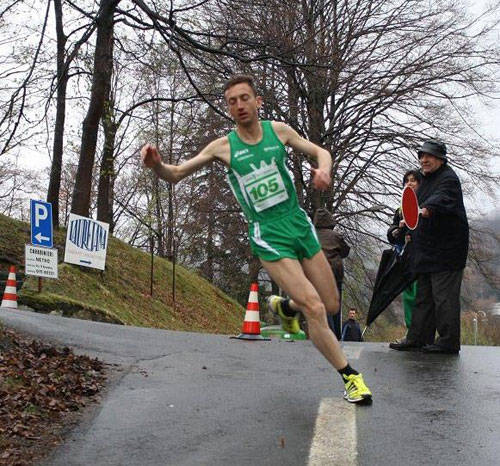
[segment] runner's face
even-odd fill
[[[349,311],[348,316],[349,319],[355,320],[356,316],[356,311]]]
[[[419,184],[415,177],[413,175],[409,175],[407,178],[405,185],[405,187],[409,187],[413,189],[415,192],[417,189]]]
[[[422,170],[425,175],[432,173],[439,169],[443,165],[444,161],[430,154],[423,153],[419,160]]]
[[[248,125],[253,123],[258,120],[258,110],[262,104],[262,98],[255,95],[251,87],[246,83],[239,83],[226,90],[225,96],[229,112],[237,124]]]

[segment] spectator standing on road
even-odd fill
[[[339,311],[335,314],[328,314],[327,316],[329,327],[335,334],[339,341],[341,338],[341,323],[342,301],[342,287],[344,275],[343,259],[349,255],[350,248],[345,241],[343,235],[333,230],[335,226],[335,221],[333,215],[325,208],[316,209],[313,220],[321,247],[330,265],[336,281],[339,295]]]
[[[417,275],[418,287],[415,306],[409,331],[405,342],[395,349],[404,350],[422,347],[424,353],[444,353],[457,354],[460,349],[460,289],[468,252],[469,230],[460,181],[448,162],[446,145],[442,142],[428,139],[417,151],[423,175],[422,181],[417,193],[421,214],[418,226],[412,234],[414,268]],[[434,336],[436,328],[439,335],[435,343],[425,345],[430,335]]]
[[[355,341],[359,342],[363,341],[361,329],[359,324],[356,319],[357,317],[357,310],[351,306],[348,313],[348,318],[342,327],[342,341]]]
[[[408,228],[405,227],[400,206],[395,212],[392,224],[389,228],[387,234],[388,240],[400,253],[405,246],[409,247],[408,243],[412,240]],[[415,281],[402,291],[402,301],[403,305],[405,322],[407,329],[410,327],[412,314],[415,304],[417,288],[417,281]],[[416,193],[422,179],[422,174],[417,170],[409,170],[404,174],[403,181],[403,187],[411,187]],[[406,337],[395,342],[400,343],[404,342]]]

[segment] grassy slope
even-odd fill
[[[244,309],[236,302],[195,273],[189,271],[181,266],[176,265],[176,304],[174,309],[172,298],[172,264],[167,260],[155,257],[154,264],[154,284],[153,297],[150,296],[150,255],[129,246],[123,242],[111,237],[108,246],[105,272],[60,262],[58,280],[43,279],[42,293],[38,293],[38,278],[28,276],[18,298],[19,302],[42,311],[57,310],[66,315],[141,326],[215,333],[237,333],[243,321]],[[0,268],[6,271],[9,263],[17,265],[19,270],[24,271],[24,245],[30,241],[28,224],[0,215]],[[54,234],[54,246],[59,249],[59,261],[64,258],[65,229]]]

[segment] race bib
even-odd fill
[[[256,211],[259,212],[274,206],[288,199],[288,194],[285,188],[283,180],[274,159],[270,165],[262,163],[260,169],[253,166],[254,171],[247,175],[242,177],[246,192],[252,203]]]

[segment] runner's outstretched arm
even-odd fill
[[[208,164],[214,161],[217,153],[223,153],[223,149],[224,143],[227,138],[220,138],[209,143],[198,155],[178,165],[165,164],[161,161],[161,157],[156,147],[148,143],[142,147],[140,152],[142,160],[145,166],[154,170],[159,177],[169,182],[176,183]]]
[[[331,176],[332,160],[330,152],[300,136],[297,132],[285,123],[274,122],[273,126],[283,144],[287,145],[300,152],[304,153],[317,161],[318,168],[312,168],[313,178],[313,184],[314,188],[324,191],[331,185]]]

